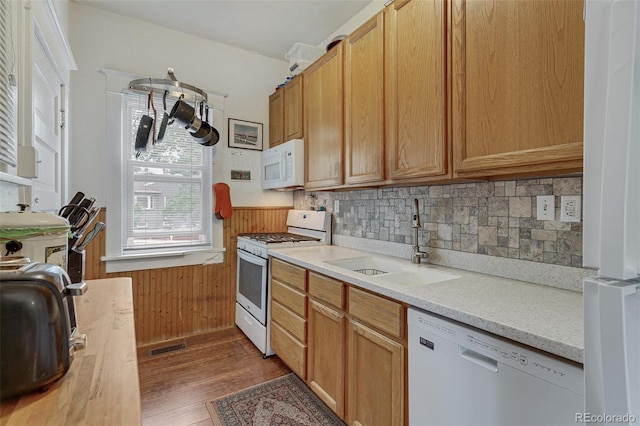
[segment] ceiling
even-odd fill
[[[215,41],[275,58],[284,60],[284,56],[296,42],[314,45],[320,44],[342,25],[373,0],[115,0],[73,0],[78,3],[94,7],[207,39]]]

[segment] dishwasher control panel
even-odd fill
[[[407,318],[409,327],[412,332],[409,338],[417,341],[409,341],[410,345],[417,343],[435,351],[439,350],[436,343],[428,335],[435,335],[458,344],[461,356],[472,351],[490,360],[500,369],[500,364],[504,364],[540,378],[581,395],[584,393],[583,369],[571,361],[565,361],[554,355],[545,353],[539,350],[526,347],[516,342],[467,326],[415,309],[409,308]]]

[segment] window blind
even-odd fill
[[[13,167],[17,166],[17,143],[15,135],[15,91],[10,81],[13,66],[15,61],[12,41],[11,2],[5,1],[0,1],[0,27],[4,29],[0,33],[0,162]]]
[[[124,93],[123,98],[122,118],[123,140],[122,195],[123,253],[168,251],[167,249],[179,249],[183,250],[211,248],[211,199],[211,184],[212,150],[197,143],[183,126],[177,123],[167,127],[163,141],[154,145],[148,144],[147,150],[136,157],[135,142],[138,125],[142,116],[146,114],[153,116],[153,111],[147,111],[146,95]],[[162,97],[154,97],[154,104],[158,107],[157,130],[162,119]]]

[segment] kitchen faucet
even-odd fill
[[[414,199],[413,210],[412,214],[413,220],[412,228],[414,228],[414,244],[412,250],[411,259],[412,263],[417,264],[421,263],[421,259],[426,259],[429,257],[429,253],[420,251],[418,240],[418,231],[421,226],[420,224],[418,203],[418,199]]]

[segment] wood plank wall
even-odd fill
[[[87,248],[86,253],[85,280],[115,277],[131,277],[133,282],[134,309],[137,345],[141,346],[234,326],[235,308],[236,251],[237,235],[241,233],[260,232],[286,232],[286,212],[292,207],[240,208],[234,207],[233,215],[223,222],[223,239],[225,250],[223,263],[210,265],[199,265],[135,271],[106,274],[105,265],[100,259],[105,253],[105,232],[101,233]],[[106,210],[102,209],[97,219],[106,224]]]

